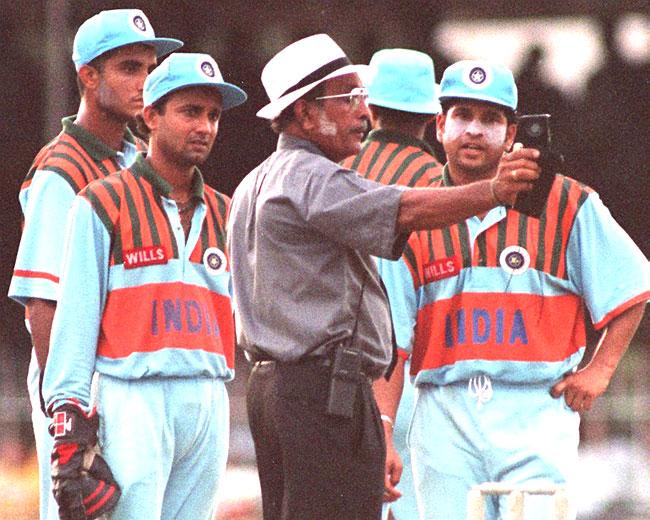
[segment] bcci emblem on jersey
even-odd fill
[[[203,256],[203,263],[208,272],[214,275],[220,274],[226,271],[227,265],[227,260],[223,251],[216,247],[208,247]]]
[[[499,262],[503,269],[510,274],[518,275],[524,273],[528,268],[530,264],[530,256],[527,250],[520,246],[509,246],[504,249],[500,255]]]

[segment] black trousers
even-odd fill
[[[268,361],[256,363],[250,376],[247,392],[248,417],[255,447],[262,494],[264,520],[377,520],[381,518],[385,456],[385,443],[383,430],[370,382],[365,380],[358,384],[354,415],[350,420],[326,414],[330,369],[311,361],[288,364]]]

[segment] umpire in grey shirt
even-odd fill
[[[505,155],[496,178],[454,188],[416,189],[376,184],[340,167],[337,162],[359,151],[369,118],[360,74],[364,66],[352,65],[342,50],[328,35],[318,34],[297,41],[276,54],[262,71],[262,81],[271,101],[257,115],[270,120],[279,137],[277,150],[243,180],[233,196],[228,225],[228,243],[233,284],[237,340],[254,364],[247,392],[248,415],[256,451],[265,520],[379,519],[384,491],[384,433],[372,392],[372,381],[387,371],[392,355],[390,310],[371,256],[398,259],[410,231],[444,226],[504,203],[513,203],[517,193],[530,188],[539,171],[536,163],[520,151]]]

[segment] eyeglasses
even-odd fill
[[[353,89],[348,93],[323,96],[314,98],[315,101],[331,99],[342,99],[347,98],[350,109],[354,110],[358,109],[362,102],[366,102],[368,95],[367,89],[363,87],[358,87]]]

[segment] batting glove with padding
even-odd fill
[[[53,421],[50,427],[50,432],[54,438],[54,445],[51,457],[51,471],[53,486],[53,493],[59,507],[60,520],[92,520],[113,509],[120,496],[120,490],[107,464],[97,453],[97,431],[100,421],[95,413],[87,415],[79,408],[72,404],[65,404],[53,412]]]

